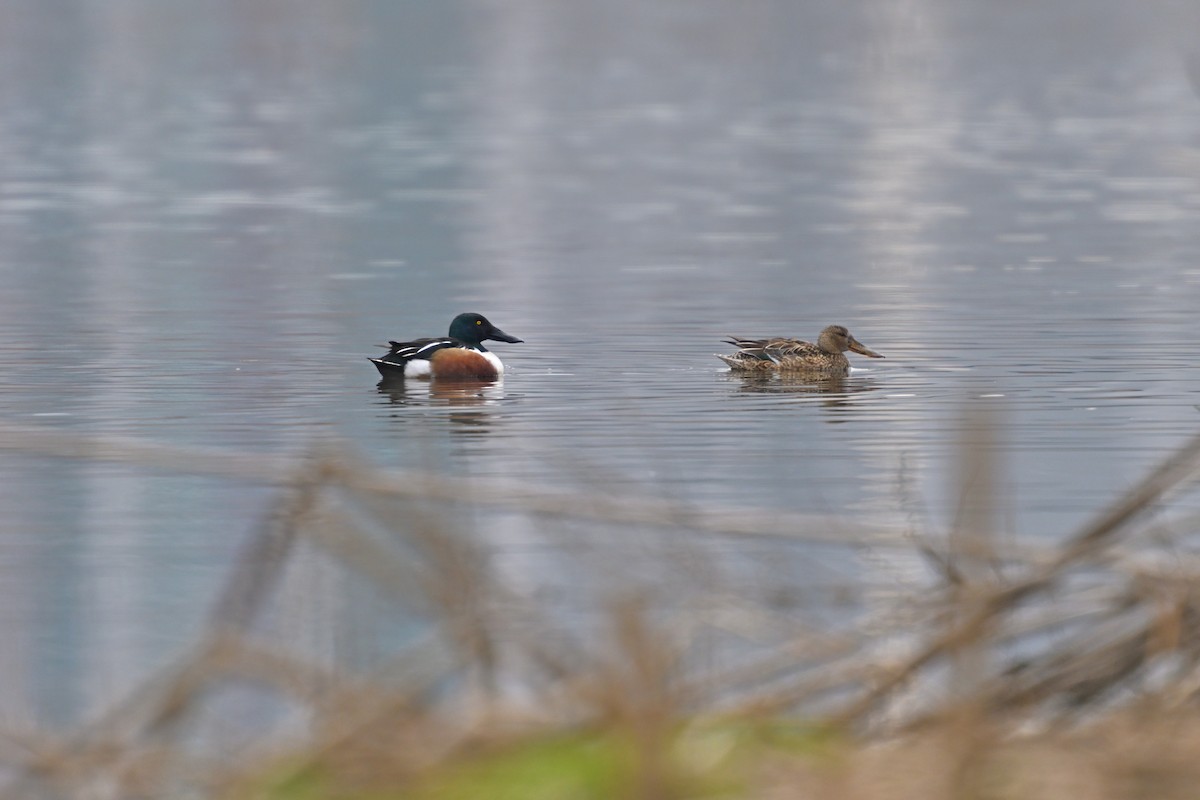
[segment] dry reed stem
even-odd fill
[[[617,524],[675,528],[682,524],[699,532],[823,543],[840,547],[855,546],[909,548],[904,531],[879,525],[851,524],[834,515],[766,513],[758,509],[704,509],[663,500],[554,489],[532,489],[526,484],[502,481],[457,478],[453,480],[421,471],[387,470],[369,465],[347,453],[328,447],[313,457],[325,459],[326,484],[358,492],[435,502],[496,508],[532,515],[595,520]],[[129,437],[62,431],[48,428],[0,423],[0,448],[39,455],[119,463],[137,467],[195,475],[207,475],[266,485],[286,484],[295,479],[298,459],[236,452],[213,448],[152,443]],[[1043,550],[1030,542],[1031,558]],[[1012,557],[1021,557],[1017,548]]]
[[[247,630],[273,590],[294,543],[298,531],[306,518],[312,514],[327,473],[327,466],[320,460],[310,459],[293,470],[285,491],[277,495],[273,510],[251,538],[246,549],[236,561],[226,586],[221,593],[212,615],[213,624],[239,630]]]
[[[192,708],[192,701],[198,688],[206,681],[218,642],[206,641],[197,646],[194,652],[136,687],[126,700],[115,705],[97,720],[72,732],[48,751],[43,751],[38,759],[28,761],[0,792],[0,798],[18,798],[37,794],[40,786],[91,781],[116,780],[116,774],[146,749],[163,750],[161,743],[149,743],[150,735]]]
[[[1061,550],[1058,556],[1023,579],[998,587],[977,601],[973,610],[961,617],[904,664],[881,678],[878,683],[836,715],[835,722],[845,725],[860,720],[882,700],[932,662],[974,640],[982,629],[989,627],[997,616],[1010,610],[1032,595],[1050,588],[1066,571],[1108,545],[1118,532],[1139,514],[1148,510],[1167,493],[1195,474],[1197,461],[1200,456],[1200,435],[1171,456],[1091,523],[1083,527]]]
[[[949,796],[969,796],[982,758],[998,741],[985,730],[982,713],[1056,703],[1068,709],[1092,707],[1162,653],[1179,657],[1179,679],[1161,697],[1182,704],[1200,694],[1196,598],[1183,558],[1167,567],[1117,561],[1119,540],[1131,534],[1131,522],[1196,473],[1200,436],[1170,458],[1060,548],[1018,548],[1019,559],[995,546],[993,497],[969,495],[995,483],[996,467],[979,454],[962,469],[980,481],[966,486],[947,553],[928,552],[945,578],[944,591],[916,599],[925,625],[942,632],[895,668],[864,647],[861,637],[820,634],[787,637],[735,669],[687,677],[683,657],[691,626],[665,632],[662,619],[651,620],[646,601],[623,605],[611,615],[615,635],[606,647],[577,636],[498,580],[481,549],[418,502],[450,500],[461,507],[488,506],[538,516],[562,517],[740,536],[767,536],[851,547],[901,546],[906,538],[889,530],[846,525],[816,516],[698,511],[678,504],[578,492],[534,491],[499,482],[449,481],[428,474],[379,470],[343,452],[323,448],[304,460],[261,457],[0,424],[1,446],[47,455],[87,458],[284,485],[273,511],[256,531],[217,602],[209,635],[188,658],[139,687],[133,697],[59,742],[41,742],[0,797],[29,796],[48,785],[85,793],[88,783],[106,775],[110,785],[142,792],[183,775],[194,785],[214,786],[203,761],[189,754],[176,734],[209,689],[223,681],[256,682],[307,706],[319,723],[318,743],[298,767],[355,762],[368,773],[388,758],[400,779],[495,731],[496,717],[465,716],[444,701],[436,708],[427,701],[448,672],[478,675],[490,699],[502,666],[520,662],[528,672],[543,724],[572,720],[605,721],[632,730],[644,746],[641,794],[661,797],[667,790],[660,761],[670,719],[707,710],[761,718],[866,684],[870,687],[833,716],[843,725],[858,721],[946,656],[962,656],[959,691],[948,705],[908,720],[921,729],[969,731],[944,775]],[[443,623],[432,646],[402,652],[372,676],[346,676],[316,667],[245,636],[272,602],[284,566],[301,537],[411,608],[432,612]],[[1004,616],[1082,565],[1101,566],[1128,582],[1123,591],[1093,596],[1092,605],[1018,627]],[[1065,620],[1081,624],[1089,623],[1080,635],[1065,636],[1018,668],[995,675],[981,661],[986,652]],[[393,543],[367,531],[343,504],[347,497],[399,540]],[[1027,574],[1001,584],[1000,570],[1025,562]],[[415,553],[427,572],[416,570],[401,547]]]

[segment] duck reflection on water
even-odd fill
[[[496,413],[489,407],[496,405],[504,397],[503,380],[464,380],[440,381],[435,378],[429,382],[383,379],[377,386],[378,393],[385,398],[388,406],[444,408],[450,412],[444,416],[451,423],[484,431],[496,421]],[[397,418],[409,419],[408,415]]]

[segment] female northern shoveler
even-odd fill
[[[449,336],[441,338],[424,338],[406,342],[389,341],[390,351],[383,358],[370,358],[384,378],[412,377],[450,379],[495,380],[503,374],[504,367],[500,359],[481,344],[485,339],[520,344],[521,339],[506,334],[481,315],[474,313],[463,313],[454,318],[449,329]]]
[[[848,350],[873,358],[885,357],[869,349],[856,340],[844,326],[830,325],[821,332],[816,344],[794,339],[780,337],[757,340],[733,337],[723,341],[740,348],[732,355],[716,354],[735,371],[751,373],[791,372],[845,375],[849,372],[849,361],[843,353]]]

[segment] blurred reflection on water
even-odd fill
[[[294,452],[327,435],[343,436],[380,463],[555,485],[604,477],[607,488],[723,505],[902,516],[914,490],[944,523],[961,404],[989,398],[1005,409],[1012,529],[1029,535],[1060,536],[1197,428],[1196,311],[1200,297],[1200,109],[1188,73],[1197,56],[1170,31],[1195,29],[1187,12],[1104,0],[1023,7],[945,2],[743,4],[720,0],[681,4],[515,2],[241,4],[125,1],[69,8],[23,0],[0,11],[0,381],[3,419],[180,442]],[[266,495],[259,487],[0,454],[5,535],[0,542],[1,629],[15,645],[0,668],[43,714],[70,716],[99,702],[188,638]],[[502,386],[378,388],[367,354],[386,339],[436,335],[462,310],[481,311],[527,343],[495,347],[510,368]],[[886,356],[833,385],[740,380],[713,357],[725,335],[811,337],[832,322],[845,323]]]

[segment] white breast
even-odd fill
[[[486,351],[481,353],[496,369],[498,374],[502,375],[504,371],[504,367],[500,359],[493,353],[489,351]]]

